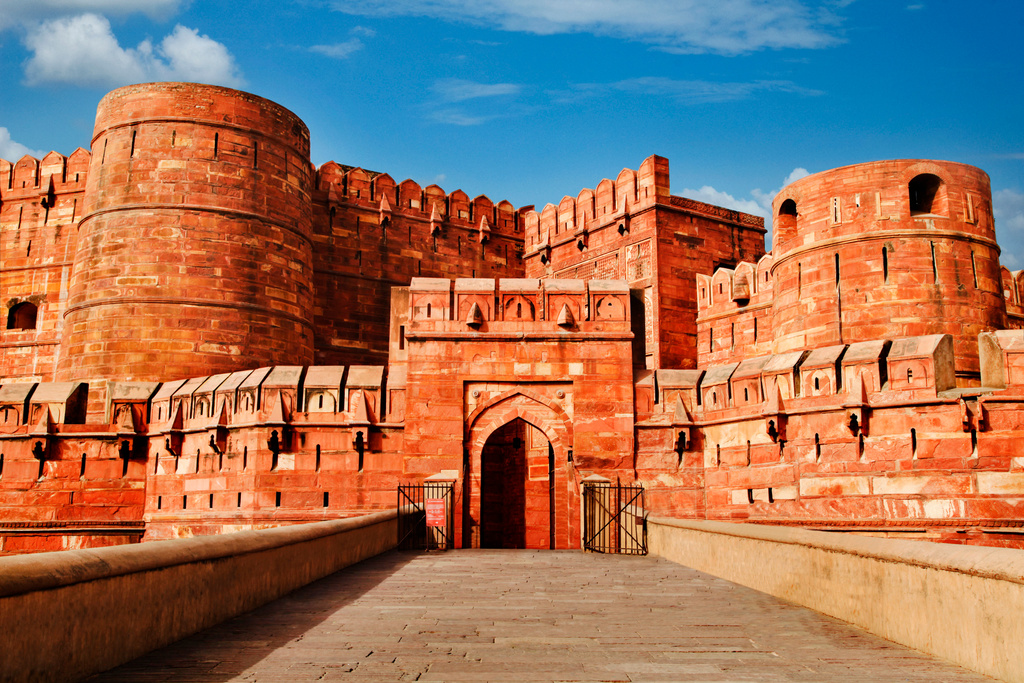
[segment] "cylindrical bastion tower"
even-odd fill
[[[261,97],[221,87],[186,83],[156,83],[123,87],[110,93],[99,103],[84,208],[71,279],[57,374],[59,379],[170,380],[277,364],[309,364],[313,360],[311,203],[312,171],[308,129],[294,113]]]
[[[877,339],[948,333],[953,335],[958,385],[977,384],[979,377],[977,334],[1006,326],[1006,314],[992,213],[989,177],[980,169],[959,163],[919,160],[894,160],[853,165],[807,176],[784,188],[774,200],[773,266],[775,297],[773,316],[776,352]]]

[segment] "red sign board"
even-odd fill
[[[426,522],[428,527],[442,527],[446,526],[445,499],[428,499],[425,500],[426,506]]]

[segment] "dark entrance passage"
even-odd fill
[[[515,419],[493,433],[483,448],[481,464],[480,543],[481,548],[532,549],[555,548],[554,458],[552,447],[542,432],[521,419]]]

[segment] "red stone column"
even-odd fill
[[[309,130],[293,113],[266,99],[220,87],[181,83],[158,83],[125,87],[109,93],[98,106],[91,167],[71,280],[57,375],[59,379],[117,378],[127,380],[168,380],[278,364],[307,364],[313,361]]]

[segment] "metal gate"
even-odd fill
[[[453,483],[448,481],[417,484],[398,485],[398,548],[410,550],[448,550],[454,548]]]
[[[596,552],[641,555],[647,555],[647,529],[643,487],[639,484],[614,484],[602,482],[583,482],[584,519],[584,549]]]

